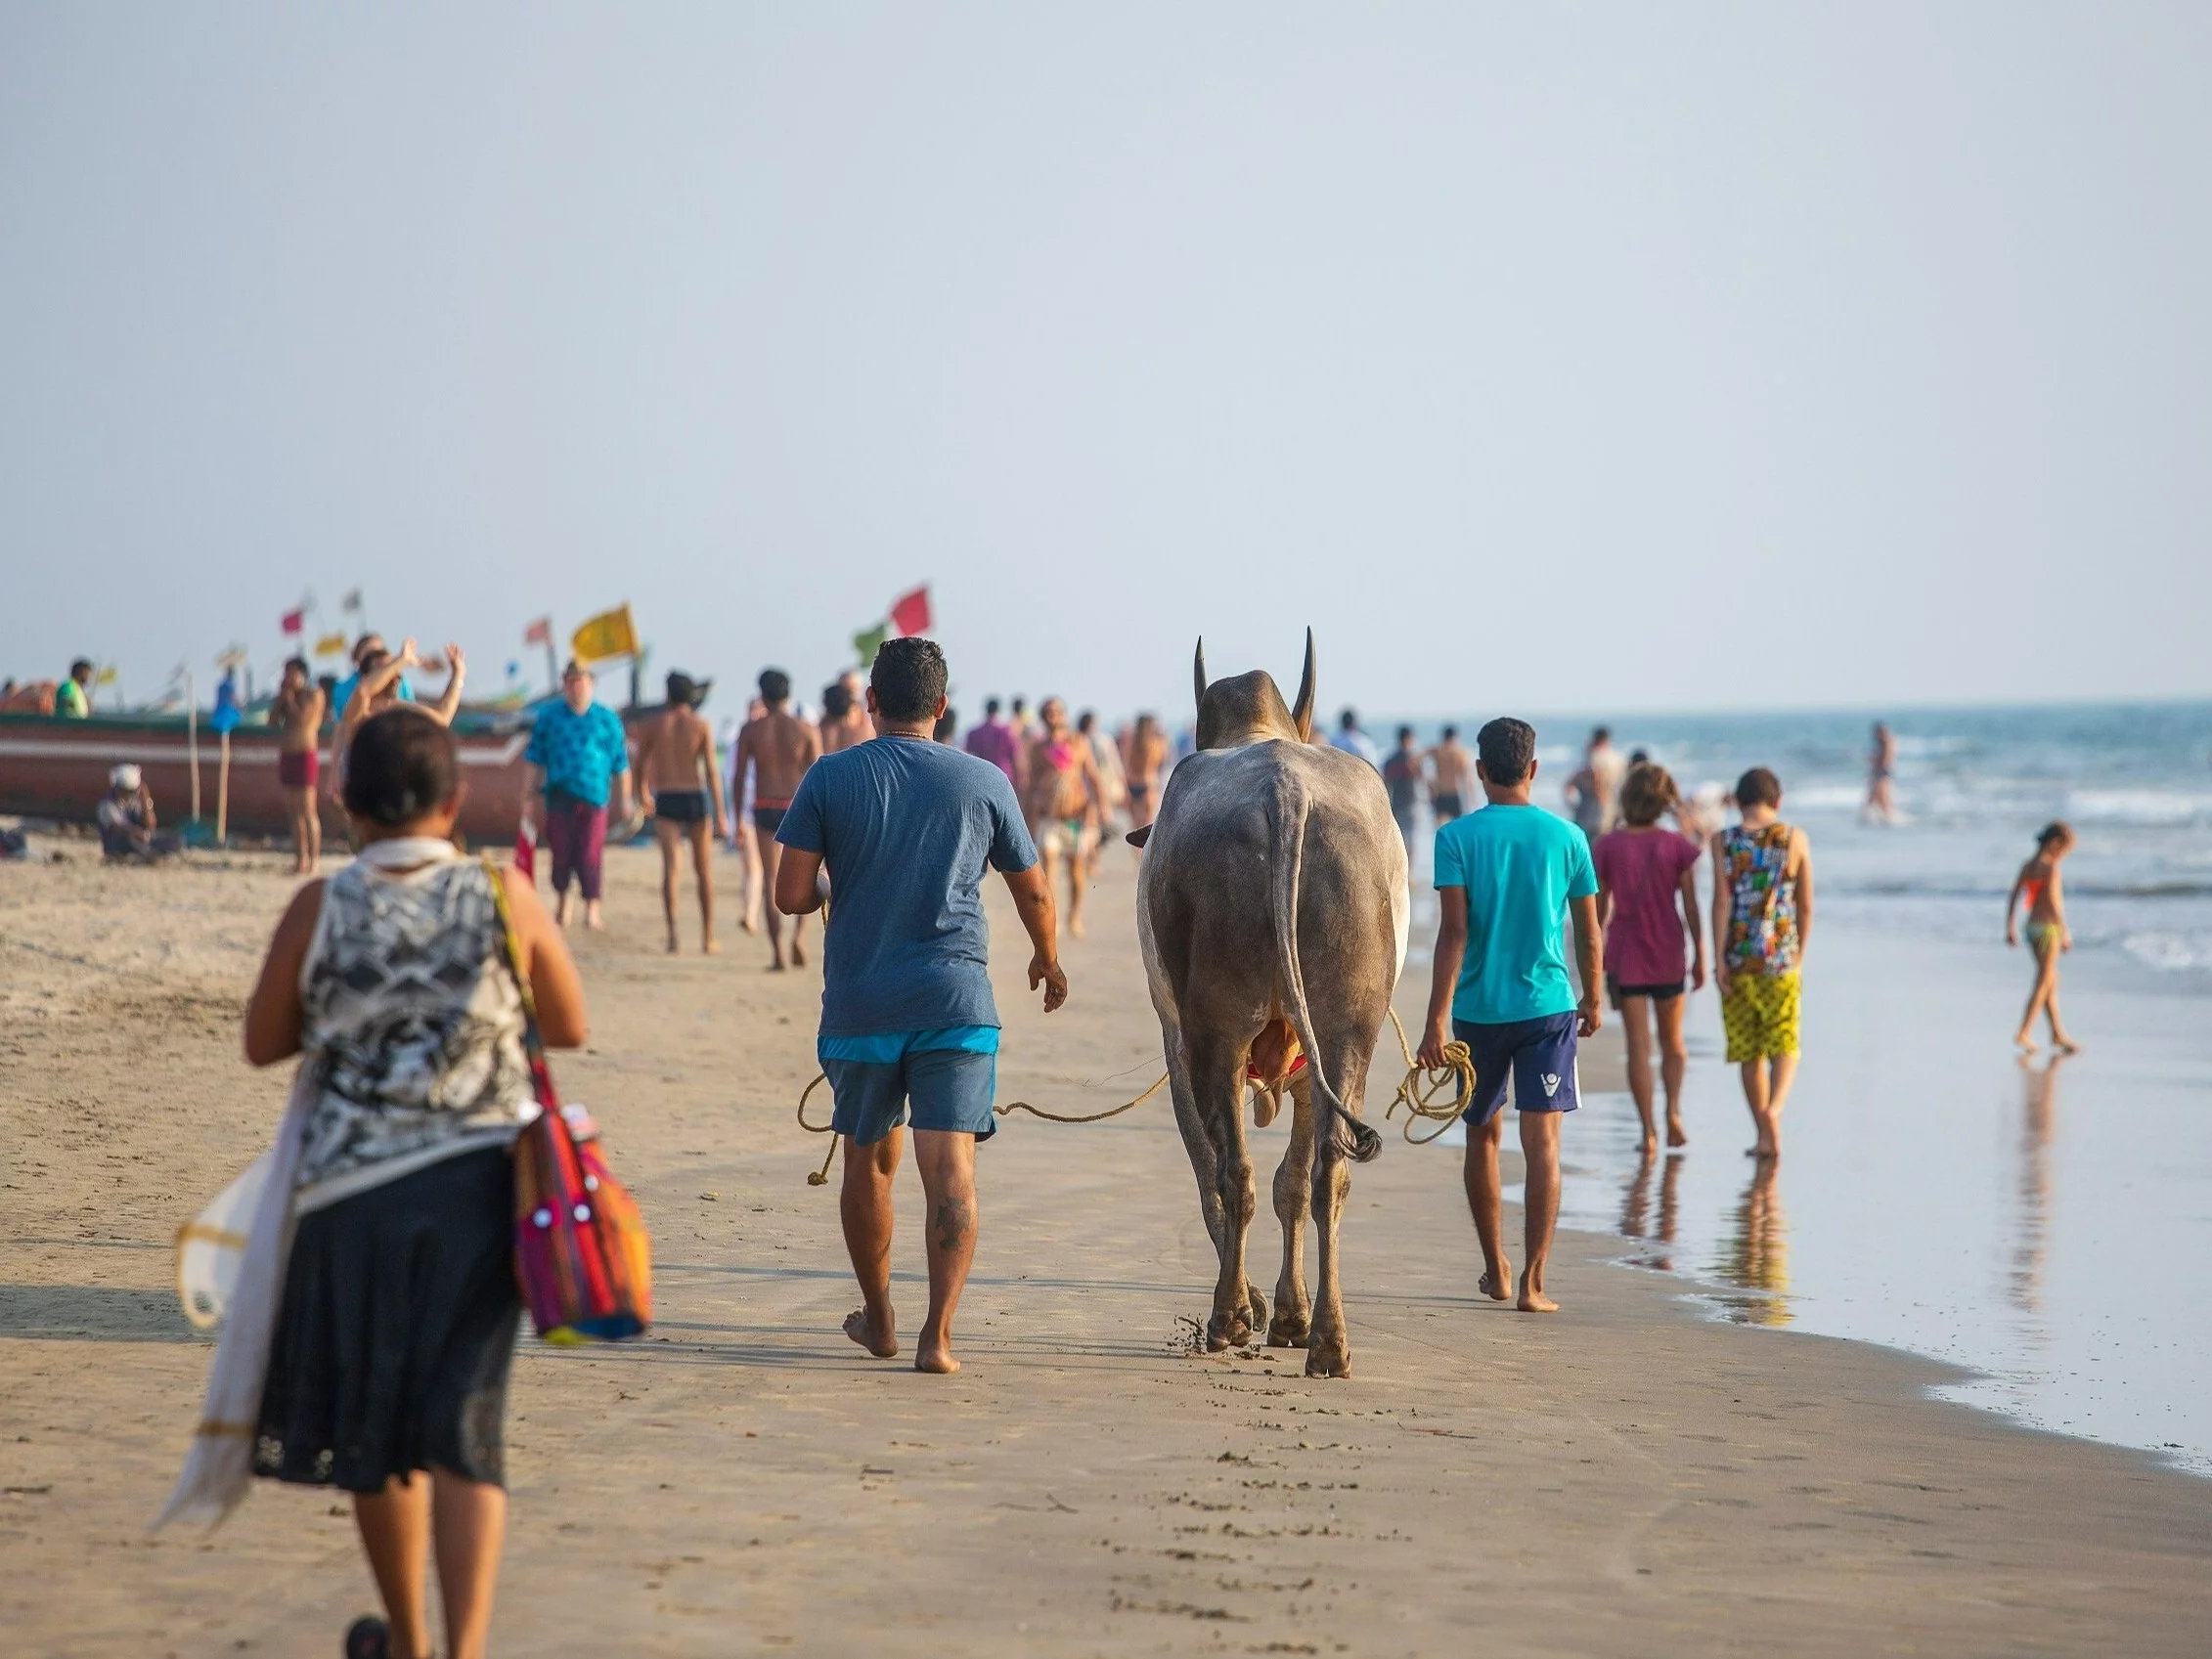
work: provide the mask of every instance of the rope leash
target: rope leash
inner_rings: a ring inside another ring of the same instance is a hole
[[[1476,1081],[1469,1046],[1454,1039],[1443,1048],[1443,1067],[1425,1070],[1410,1046],[1394,1007],[1390,1013],[1407,1069],[1385,1114],[1388,1121],[1402,1104],[1410,1113],[1402,1127],[1405,1140],[1411,1145],[1424,1145],[1439,1137],[1465,1111],[1473,1099]],[[1424,1118],[1438,1126],[1428,1134],[1416,1136],[1415,1124]],[[1449,1102],[1442,1099],[1446,1089],[1453,1091]]]
[[[1443,1067],[1424,1069],[1413,1052],[1394,1009],[1389,1010],[1407,1069],[1385,1114],[1388,1121],[1402,1104],[1410,1113],[1402,1128],[1407,1143],[1422,1146],[1441,1135],[1470,1104],[1476,1084],[1470,1050],[1456,1040],[1445,1045]],[[1170,1080],[1165,1071],[1150,1087],[1129,1101],[1102,1113],[1079,1115],[1051,1113],[1022,1100],[995,1107],[998,1117],[1024,1111],[1045,1121],[1067,1124],[1094,1123],[1128,1113],[1159,1092]],[[800,1127],[809,1133],[831,1134],[833,1124],[808,1122],[805,1108],[815,1089],[826,1081],[826,1073],[818,1073],[800,1094],[796,1115]],[[825,1186],[837,1149],[834,1139],[819,1169],[807,1175],[809,1186]],[[1427,1135],[1416,1135],[1415,1122],[1426,1119],[1438,1126]]]
[[[1026,1112],[1049,1122],[1079,1124],[1101,1121],[1127,1113],[1153,1096],[1170,1080],[1164,1071],[1153,1084],[1135,1098],[1108,1111],[1090,1114],[1069,1115],[1050,1113],[1024,1101],[1010,1102],[994,1108],[995,1114],[1002,1117],[1016,1112]],[[811,1133],[830,1134],[834,1128],[832,1123],[811,1124],[805,1117],[806,1103],[815,1089],[826,1080],[826,1073],[818,1073],[802,1093],[798,1105],[797,1118],[801,1128]],[[837,1148],[834,1139],[820,1169],[808,1175],[808,1185],[818,1187],[827,1185],[829,1167],[834,1159]]]

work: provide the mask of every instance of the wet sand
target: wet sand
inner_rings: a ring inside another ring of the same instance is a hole
[[[509,1430],[514,1518],[493,1645],[504,1653],[1696,1653],[1779,1645],[1792,1652],[2200,1652],[2212,1614],[2212,1487],[2114,1449],[2024,1430],[1924,1392],[1958,1374],[1882,1348],[1703,1320],[1665,1278],[1609,1264],[1618,1239],[1565,1235],[1551,1276],[1561,1317],[1522,1317],[1473,1295],[1476,1259],[1452,1153],[1399,1142],[1355,1175],[1345,1229],[1355,1377],[1309,1382],[1296,1354],[1190,1356],[1188,1322],[1205,1318],[1212,1268],[1187,1167],[1164,1104],[1086,1129],[1017,1119],[984,1152],[982,1246],[958,1332],[966,1370],[949,1380],[867,1360],[837,1330],[854,1301],[829,1192],[804,1184],[823,1146],[791,1123],[812,1062],[813,978],[763,974],[764,947],[730,928],[723,957],[662,956],[651,853],[613,854],[612,935],[581,941],[596,1029],[592,1052],[555,1060],[568,1094],[594,1107],[655,1229],[660,1322],[650,1342],[578,1353],[523,1345]],[[147,1535],[194,1420],[209,1349],[186,1331],[170,1290],[172,1230],[261,1147],[287,1082],[237,1060],[237,1020],[267,931],[291,888],[274,858],[160,871],[103,870],[78,849],[66,866],[0,866],[0,1100],[7,1102],[0,1213],[0,1623],[12,1653],[107,1655],[333,1652],[345,1622],[375,1603],[341,1497],[263,1486],[222,1532]],[[1075,999],[1050,1020],[1029,1006],[1010,947],[999,974],[1008,1036],[1000,1095],[1081,1112],[1126,1100],[1157,1075],[1157,1043],[1133,948],[1128,862],[1116,854],[1069,963]],[[903,1174],[899,1291],[908,1336],[921,1312],[918,1184]],[[1269,1218],[1254,1231],[1255,1277],[1271,1288],[1280,1238]],[[1388,1036],[1369,1100],[1378,1111],[1398,1069]],[[1425,978],[1413,969],[1398,1003],[1411,1016]],[[1282,1141],[1261,1133],[1262,1184]]]

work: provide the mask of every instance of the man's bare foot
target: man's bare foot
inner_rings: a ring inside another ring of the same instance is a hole
[[[786,965],[781,956],[777,956],[768,965],[766,971],[774,973],[780,973],[786,971]]]
[[[1502,1302],[1511,1299],[1513,1294],[1513,1274],[1510,1264],[1502,1264],[1500,1277],[1495,1277],[1486,1271],[1479,1277],[1479,1289],[1492,1300]]]
[[[1067,926],[1068,935],[1072,939],[1081,939],[1084,937],[1084,927],[1081,918],[1072,916],[1069,920]]]
[[[925,1336],[916,1351],[914,1367],[917,1372],[934,1375],[950,1375],[960,1371],[960,1362],[952,1355],[949,1343],[942,1340],[933,1340]]]
[[[741,920],[741,931],[749,936],[756,935],[759,931],[759,924],[751,919]]]
[[[1658,1133],[1652,1129],[1645,1129],[1641,1141],[1641,1157],[1648,1162],[1656,1156],[1659,1145]]]
[[[854,1310],[843,1323],[844,1332],[854,1341],[868,1351],[873,1357],[885,1359],[896,1357],[900,1351],[895,1331],[887,1330],[879,1332],[871,1326],[866,1309]]]
[[[1519,1311],[1536,1313],[1555,1313],[1560,1311],[1560,1304],[1546,1296],[1540,1289],[1531,1288],[1525,1283],[1516,1306]]]
[[[2061,1036],[2055,1038],[2054,1045],[2057,1053],[2064,1055],[2072,1055],[2080,1052],[2080,1045],[2068,1037]]]
[[[1667,1144],[1670,1149],[1684,1147],[1689,1143],[1686,1130],[1679,1116],[1670,1116],[1667,1121]]]
[[[672,954],[679,953],[681,948],[679,939],[675,934],[671,933],[667,939],[666,946],[667,952]]]
[[[701,950],[703,954],[711,955],[720,953],[719,943],[710,936],[702,939]]]
[[[595,931],[603,931],[604,927],[603,913],[599,904],[596,901],[591,901],[586,904],[585,917],[585,924],[588,929]]]
[[[2023,1031],[2016,1034],[2013,1040],[2014,1045],[2024,1053],[2031,1055],[2036,1051],[2037,1045],[2032,1037],[2027,1032]]]
[[[802,944],[795,939],[790,950],[790,961],[793,966],[805,966],[807,962],[807,955]]]

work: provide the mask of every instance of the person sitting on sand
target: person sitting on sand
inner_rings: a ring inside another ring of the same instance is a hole
[[[1495,1301],[1515,1297],[1514,1277],[1502,1246],[1502,1190],[1498,1158],[1507,1084],[1511,1080],[1526,1168],[1525,1211],[1526,1259],[1516,1303],[1523,1312],[1558,1311],[1543,1285],[1560,1201],[1560,1133],[1563,1114],[1578,1108],[1577,1040],[1600,1029],[1602,932],[1597,911],[1598,883],[1586,839],[1578,829],[1531,803],[1537,768],[1534,728],[1520,720],[1498,718],[1478,732],[1477,770],[1488,806],[1439,828],[1434,841],[1434,879],[1441,913],[1420,1063],[1438,1070],[1454,1037],[1467,1046],[1475,1073],[1473,1096],[1463,1115],[1467,1126],[1465,1186],[1485,1264],[1479,1288]],[[1569,980],[1563,944],[1563,916],[1571,912],[1581,988],[1579,999]]]
[[[463,794],[454,744],[443,724],[396,708],[369,717],[352,739],[343,799],[361,854],[341,872],[303,885],[279,922],[244,1018],[245,1059],[263,1068],[299,1054],[320,1079],[304,1124],[292,1189],[295,1217],[253,1433],[253,1473],[267,1479],[350,1492],[363,1549],[386,1614],[357,1624],[346,1652],[426,1659],[433,1651],[424,1582],[433,1538],[445,1617],[445,1654],[483,1659],[506,1521],[503,1427],[521,1305],[514,1278],[512,1139],[535,1104],[516,974],[530,981],[544,1043],[575,1048],[587,1035],[584,999],[575,967],[529,881],[458,855],[451,840]],[[519,960],[509,963],[494,882],[512,915]]]
[[[2010,947],[2020,942],[2014,913],[2023,902],[2028,906],[2025,933],[2036,962],[2036,978],[2014,1040],[2023,1051],[2034,1052],[2033,1028],[2039,1012],[2047,1018],[2053,1044],[2060,1054],[2078,1053],[2078,1046],[2064,1031],[2058,1001],[2059,956],[2073,945],[2064,915],[2060,863],[2075,845],[2074,831],[2063,821],[2053,821],[2038,834],[2036,853],[2021,866],[2009,896],[2006,915],[2006,942]]]
[[[1796,1069],[1799,1047],[1799,971],[1812,921],[1813,878],[1809,842],[1803,830],[1779,821],[1781,786],[1772,770],[1756,766],[1740,777],[1734,795],[1742,822],[1714,836],[1711,846],[1714,894],[1712,931],[1729,1063],[1737,1064],[1757,1138],[1747,1155],[1764,1158],[1780,1157],[1779,1123]]]
[[[711,729],[695,710],[698,688],[689,676],[677,671],[666,676],[666,708],[645,723],[636,759],[643,808],[652,817],[662,862],[662,897],[669,952],[680,949],[676,912],[680,854],[684,841],[690,843],[701,920],[702,952],[712,955],[718,948],[713,933],[713,873],[709,824],[717,837],[724,833],[728,813]]]
[[[924,637],[886,641],[875,659],[865,699],[878,735],[808,769],[776,834],[783,851],[773,893],[776,907],[796,917],[820,907],[818,875],[825,865],[835,894],[835,926],[827,931],[818,1057],[834,1094],[832,1124],[844,1151],[841,1221],[864,1304],[845,1321],[846,1334],[877,1358],[894,1357],[900,1349],[889,1290],[894,1181],[908,1113],[925,1198],[930,1302],[914,1358],[917,1371],[955,1372],[951,1327],[974,1253],[979,1219],[973,1173],[976,1145],[995,1133],[994,1095],[999,1024],[988,970],[989,939],[980,891],[987,867],[1002,873],[1033,947],[1028,979],[1049,1014],[1065,1002],[1068,982],[1057,961],[1053,902],[1010,783],[991,763],[930,741],[946,701],[947,666],[938,644]]]
[[[122,763],[110,770],[111,789],[96,808],[96,822],[107,860],[128,862],[155,862],[172,855],[182,850],[179,836],[158,830],[155,804],[138,765]]]
[[[1629,1086],[1641,1120],[1643,1157],[1650,1159],[1658,1150],[1651,1055],[1655,1014],[1665,1095],[1667,1145],[1676,1149],[1687,1144],[1679,1104],[1688,1061],[1683,1031],[1685,945],[1695,946],[1687,988],[1703,989],[1707,960],[1693,870],[1702,852],[1699,844],[1659,824],[1679,799],[1675,782],[1664,767],[1648,764],[1631,766],[1618,798],[1624,825],[1603,837],[1593,850],[1604,937],[1607,985],[1615,1007],[1623,1015]]]
[[[765,712],[747,721],[738,736],[734,764],[741,776],[748,766],[753,771],[755,794],[751,811],[762,858],[764,883],[770,897],[765,917],[772,955],[771,971],[782,972],[786,968],[781,913],[774,900],[782,851],[775,837],[806,772],[820,756],[820,734],[814,724],[789,713],[790,680],[783,671],[772,668],[762,671],[757,683]],[[803,913],[793,922],[789,959],[793,965],[805,965]]]
[[[280,728],[279,781],[287,803],[294,843],[294,874],[312,874],[320,857],[321,822],[316,797],[320,768],[320,733],[328,706],[324,690],[313,680],[307,660],[296,655],[286,662],[281,682],[269,712],[270,723]]]

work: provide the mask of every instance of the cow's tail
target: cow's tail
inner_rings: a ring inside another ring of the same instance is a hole
[[[1355,1161],[1366,1162],[1378,1156],[1383,1146],[1381,1134],[1347,1108],[1334,1081],[1327,1075],[1315,1038],[1305,987],[1297,933],[1304,842],[1309,810],[1309,797],[1298,778],[1284,777],[1271,813],[1274,842],[1271,863],[1273,924],[1289,1019],[1305,1050],[1315,1102],[1349,1130],[1352,1144],[1347,1149]]]

